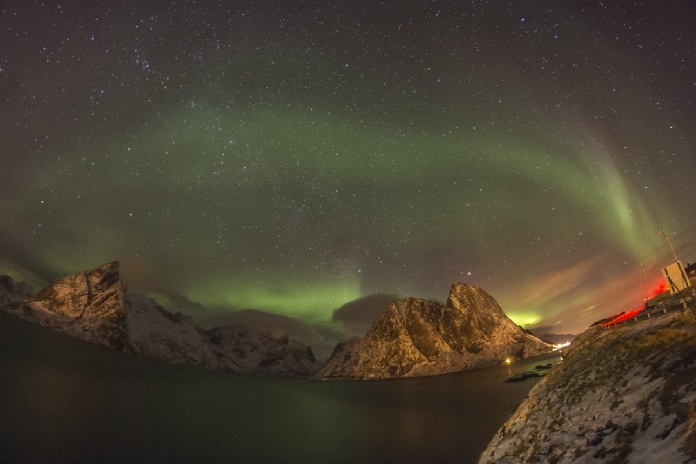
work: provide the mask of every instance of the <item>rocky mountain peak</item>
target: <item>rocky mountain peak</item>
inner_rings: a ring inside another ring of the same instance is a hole
[[[37,293],[33,299],[48,302],[48,310],[77,318],[106,318],[118,314],[123,314],[124,310],[123,297],[123,290],[119,274],[119,261],[113,261],[90,270],[58,279]]]
[[[446,306],[434,301],[411,297],[393,302],[375,322],[364,338],[339,345],[330,359],[317,375],[318,380],[389,378],[440,374],[480,367],[502,361],[507,357],[528,357],[550,351],[551,346],[526,333],[508,318],[493,297],[478,287],[464,283],[456,283],[452,286]]]
[[[84,340],[118,349],[122,349],[127,343],[125,332],[125,316],[123,289],[119,277],[118,262],[114,261],[87,271],[57,279],[28,300],[8,305],[7,310],[39,324]]]
[[[522,341],[523,330],[518,327],[504,312],[497,302],[495,298],[479,287],[464,283],[455,283],[452,287],[447,302],[447,307],[453,310],[456,314],[461,315],[462,333],[471,338],[489,337],[493,336],[498,332],[508,332],[515,340]],[[470,344],[470,351],[474,344]]]
[[[252,330],[227,328],[202,329],[196,326],[192,318],[179,313],[173,314],[151,299],[139,294],[126,292],[120,280],[118,260],[91,269],[58,279],[40,291],[32,298],[6,304],[4,309],[18,316],[54,330],[89,342],[109,347],[124,352],[181,364],[190,364],[211,369],[227,370],[251,374],[289,376],[307,376],[316,372],[316,362],[310,348],[282,337],[275,337]]]
[[[470,313],[476,315],[480,313],[479,309],[484,307],[490,310],[494,310],[497,315],[504,315],[495,299],[489,294],[479,287],[465,283],[459,282],[453,284],[450,290],[446,305],[449,308],[457,310],[465,314]]]

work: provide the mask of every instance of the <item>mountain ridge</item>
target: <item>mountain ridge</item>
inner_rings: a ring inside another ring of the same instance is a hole
[[[246,374],[273,376],[309,376],[317,370],[318,366],[310,347],[284,337],[276,337],[239,326],[217,327],[208,330],[198,327],[190,316],[171,313],[151,299],[125,290],[120,279],[118,261],[113,261],[90,270],[57,279],[28,299],[18,299],[15,291],[3,307],[7,312],[64,334],[126,353],[157,359],[176,364],[189,364],[209,369],[230,371]]]
[[[435,301],[412,297],[394,301],[376,321],[364,337],[352,339],[338,345],[331,357],[314,378],[318,380],[360,380],[410,377],[441,374],[476,368],[501,362],[509,357],[524,358],[552,351],[552,347],[523,330],[508,318],[493,297],[478,287],[464,283],[455,283],[451,288],[447,303],[443,305]]]

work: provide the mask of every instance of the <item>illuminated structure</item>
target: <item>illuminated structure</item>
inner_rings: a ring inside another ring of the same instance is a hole
[[[662,272],[669,286],[670,292],[672,294],[678,293],[691,285],[689,278],[681,262],[676,260],[675,262],[663,268]]]
[[[664,236],[669,246],[675,261],[662,269],[663,274],[669,286],[670,293],[674,294],[689,287],[691,284],[682,264],[677,257],[673,246],[666,231],[664,229],[658,233]]]

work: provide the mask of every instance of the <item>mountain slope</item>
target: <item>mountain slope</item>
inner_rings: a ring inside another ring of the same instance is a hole
[[[528,397],[503,426],[482,455],[480,463],[543,462],[572,463],[619,462],[696,462],[696,319],[693,314],[675,312],[611,330],[592,328],[577,337],[560,365],[555,368],[533,388]]]
[[[493,297],[478,287],[463,283],[457,283],[452,286],[446,305],[431,301],[415,298],[408,298],[393,302],[362,339],[353,339],[337,346],[331,358],[315,377],[319,380],[345,380],[395,378],[440,374],[475,368],[500,362],[508,357],[528,357],[551,351],[551,346],[526,333],[506,316]]]
[[[180,364],[190,364],[210,369],[225,370],[250,374],[288,376],[306,376],[312,374],[318,369],[311,349],[286,337],[277,337],[238,326],[218,327],[208,330],[197,327],[192,318],[179,313],[173,314],[159,305],[152,299],[125,291],[120,280],[118,262],[111,262],[91,270],[58,279],[29,299],[10,303],[4,306],[5,310],[18,316],[67,335],[124,352]]]
[[[56,331],[90,342],[121,350],[127,346],[127,337],[125,329],[125,304],[122,287],[119,276],[117,263],[110,263],[94,269],[58,279],[40,291],[31,299],[10,304],[5,308],[10,312]]]

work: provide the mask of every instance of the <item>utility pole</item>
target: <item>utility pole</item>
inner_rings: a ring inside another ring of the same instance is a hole
[[[665,229],[663,229],[657,233],[662,236],[663,234],[666,239],[671,251],[675,261],[676,263],[678,260],[675,251],[667,233]]]

